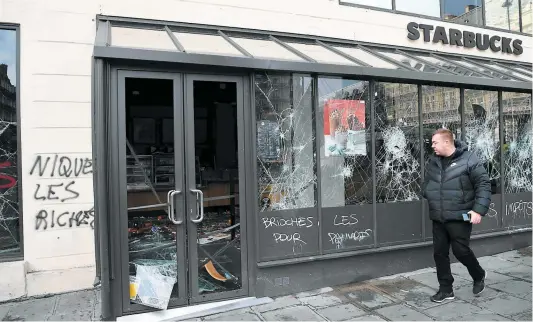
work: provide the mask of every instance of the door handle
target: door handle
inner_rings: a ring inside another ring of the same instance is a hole
[[[198,195],[200,196],[200,200],[199,201],[200,205],[199,210],[200,213],[197,219],[192,219],[190,220],[194,223],[200,223],[203,221],[204,217],[204,209],[203,200],[204,200],[202,191],[197,189],[191,189],[190,191],[197,194],[197,203],[198,201]]]
[[[169,206],[168,205],[169,211],[169,217],[172,222],[177,225],[179,225],[183,223],[183,219],[179,220],[175,218],[175,196],[181,193],[181,191],[177,190],[172,190],[168,192],[167,197],[169,198],[168,202]]]

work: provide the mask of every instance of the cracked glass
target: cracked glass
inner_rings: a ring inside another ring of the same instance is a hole
[[[316,160],[314,148],[315,144],[314,126],[315,120],[312,109],[313,101],[313,81],[312,76],[292,74],[285,74],[257,73],[255,77],[256,132],[257,138],[257,171],[259,207],[261,212],[270,211],[309,208],[316,206],[315,190],[316,186]]]
[[[460,138],[461,118],[459,107],[460,103],[460,92],[459,88],[429,86],[422,86],[422,111],[423,127],[424,149],[424,159],[426,164],[433,152],[431,145],[431,141],[434,131],[440,128],[446,128],[453,132],[455,140]]]
[[[369,82],[339,78],[319,77],[318,82],[319,108],[317,112],[320,122],[323,126],[321,135],[323,139],[320,145],[320,158],[322,207],[342,207],[346,205],[368,204],[372,203],[371,132],[370,109],[368,105],[368,98]]]
[[[16,256],[21,254],[21,233],[19,207],[19,190],[17,152],[18,146],[17,127],[17,95],[16,86],[18,77],[16,68],[17,64],[17,50],[16,31],[0,29],[0,169],[0,257],[9,257]]]
[[[500,176],[500,147],[498,93],[494,91],[464,89],[464,98],[465,110],[464,115],[465,141],[469,150],[475,153],[487,171],[491,182],[491,189],[493,194],[501,193]]]
[[[522,93],[502,92],[504,140],[503,144],[504,156],[505,186],[505,193],[511,193],[529,192],[533,191],[532,155],[533,151],[533,138],[531,114],[531,94]]]
[[[420,182],[421,178],[420,155],[419,113],[418,104],[418,86],[411,84],[383,83],[377,82],[375,93],[375,130],[376,170],[376,200],[381,203],[385,203],[420,200]]]

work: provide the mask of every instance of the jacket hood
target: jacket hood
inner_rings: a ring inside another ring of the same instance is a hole
[[[456,150],[455,155],[458,156],[462,155],[464,152],[468,150],[468,147],[466,143],[460,140],[454,140],[454,144],[456,148]]]

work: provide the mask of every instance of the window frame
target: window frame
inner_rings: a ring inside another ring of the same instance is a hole
[[[20,249],[16,255],[4,255],[0,254],[0,263],[19,261],[24,259],[24,233],[23,210],[22,178],[21,136],[21,112],[20,114],[21,107],[20,96],[21,92],[20,88],[21,50],[20,24],[14,23],[8,23],[0,22],[0,30],[10,30],[15,31],[16,62],[15,69],[16,75],[17,75],[15,84],[16,88],[16,100],[15,104],[17,127],[17,147],[16,151],[17,155],[17,189],[18,195],[19,231],[20,241],[19,239]]]
[[[350,0],[338,0],[338,5],[367,9],[380,11],[409,16],[422,18],[430,20],[438,21],[460,25],[473,27],[496,31],[502,31],[518,35],[533,37],[533,33],[523,33],[522,4],[522,0],[518,0],[519,16],[519,31],[515,31],[502,28],[487,26],[486,21],[485,0],[481,0],[482,20],[482,25],[476,25],[459,22],[454,22],[448,21],[443,19],[444,9],[444,4],[443,0],[439,0],[440,6],[440,17],[431,16],[408,12],[397,10],[396,5],[396,0],[392,0],[392,9],[352,3],[348,2]]]

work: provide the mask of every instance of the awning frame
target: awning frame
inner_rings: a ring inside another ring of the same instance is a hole
[[[216,66],[255,70],[275,70],[279,71],[331,75],[362,78],[372,78],[417,84],[437,83],[453,87],[464,86],[494,88],[519,91],[531,91],[533,83],[525,81],[517,76],[504,74],[502,71],[480,64],[480,62],[492,63],[520,74],[527,76],[524,71],[515,70],[507,65],[519,67],[527,70],[532,68],[522,63],[476,57],[467,58],[463,55],[443,54],[425,50],[387,45],[370,44],[361,42],[300,35],[284,34],[277,32],[251,30],[228,27],[197,25],[185,23],[118,17],[103,16],[99,15],[97,19],[97,27],[93,57],[105,59],[121,59],[133,61],[152,61],[196,65]],[[165,31],[176,47],[176,51],[170,51],[112,46],[111,30],[113,26]],[[245,57],[241,57],[187,52],[173,32],[184,31],[220,36]],[[244,34],[257,38],[273,41],[305,61],[292,61],[256,58],[229,37]],[[319,62],[286,43],[288,40],[306,44],[318,45],[358,65],[340,65]],[[399,68],[396,69],[373,67],[357,58],[333,47],[333,45],[342,46],[350,45],[351,48],[357,48]],[[488,78],[465,76],[431,63],[410,53],[414,52],[426,54]],[[436,69],[438,72],[433,73],[421,71],[378,52],[373,48],[389,50]],[[456,58],[515,80],[505,80],[483,72],[474,70],[447,59],[446,56]]]

